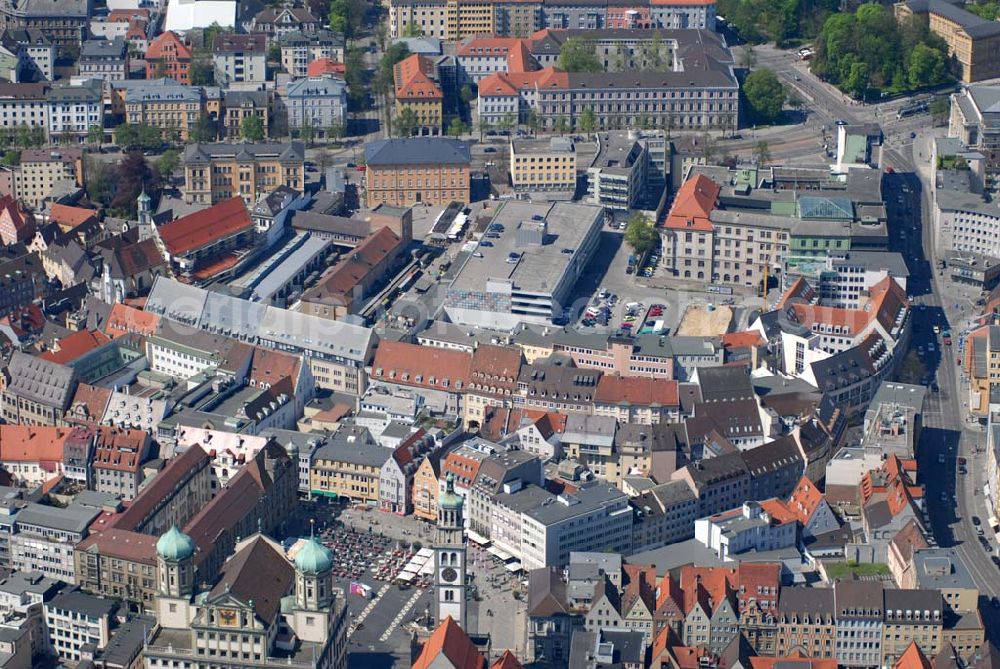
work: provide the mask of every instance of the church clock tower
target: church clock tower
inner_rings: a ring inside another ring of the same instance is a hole
[[[466,620],[466,548],[464,532],[463,509],[464,499],[454,491],[454,476],[449,472],[446,477],[446,490],[438,499],[438,520],[435,534],[434,561],[436,618],[439,624],[449,616],[461,627],[465,630]]]

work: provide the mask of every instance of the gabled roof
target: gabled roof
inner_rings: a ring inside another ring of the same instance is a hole
[[[471,355],[464,351],[427,347],[400,342],[383,341],[376,351],[372,367],[371,379],[380,381],[457,392],[468,386],[471,375]]]
[[[126,334],[133,333],[148,336],[155,334],[160,320],[159,316],[153,313],[140,310],[122,303],[115,303],[112,308],[104,327],[105,334],[113,339]]]
[[[890,545],[894,547],[899,555],[903,564],[909,564],[912,558],[914,551],[928,548],[930,547],[920,525],[915,518],[909,520],[890,541]]]
[[[486,669],[486,662],[468,636],[449,615],[429,637],[416,660],[412,665],[411,669],[429,669],[433,667],[446,666],[436,661],[439,656],[444,656],[454,669]]]
[[[55,341],[55,349],[39,354],[39,358],[60,364],[69,364],[85,355],[109,342],[109,338],[99,331],[95,330],[81,330]]]
[[[892,665],[892,669],[932,669],[932,665],[920,648],[916,641],[911,641],[899,659]]]
[[[414,137],[412,138],[402,138],[382,139],[367,143],[365,147],[366,164],[370,167],[432,164],[437,165],[455,165],[468,166],[472,160],[469,145],[456,139],[447,138]]]
[[[57,223],[64,231],[68,231],[97,217],[98,211],[56,203],[51,206],[50,213],[50,221]]]
[[[823,494],[807,477],[803,476],[792,493],[787,503],[788,508],[802,524],[806,525],[825,498]]]
[[[190,46],[176,33],[172,31],[166,31],[154,39],[147,48],[145,56],[146,60],[151,60],[164,58],[168,56],[173,60],[191,60],[192,56],[192,51]]]
[[[0,426],[0,461],[7,462],[62,462],[65,444],[70,439],[85,439],[88,432],[81,428],[70,428],[5,424]]]
[[[172,254],[179,255],[204,247],[216,241],[253,227],[253,222],[241,197],[236,196],[203,210],[198,211],[160,226],[159,234],[168,251]]]
[[[523,669],[523,665],[510,650],[505,650],[502,656],[495,661],[490,667],[490,669]]]
[[[228,595],[235,597],[245,604],[252,602],[255,613],[266,625],[270,625],[279,611],[282,597],[288,594],[293,584],[294,576],[294,569],[286,557],[269,541],[262,536],[258,535],[232,555],[222,567],[221,577],[212,589],[209,596],[213,598]]]
[[[595,403],[660,407],[679,407],[679,397],[678,382],[674,380],[663,379],[648,377],[624,377],[606,374],[602,376],[598,382],[594,399]]]
[[[443,91],[434,79],[436,75],[433,60],[425,56],[417,54],[412,54],[395,65],[393,74],[395,91],[395,97],[399,100],[430,100],[443,98]]]
[[[716,205],[721,188],[718,184],[708,177],[702,174],[698,174],[684,183],[678,191],[663,227],[670,229],[709,232],[714,229],[709,217]]]

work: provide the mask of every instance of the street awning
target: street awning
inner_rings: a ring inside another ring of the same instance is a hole
[[[518,561],[514,561],[509,563],[505,565],[506,570],[512,573],[518,572],[522,570],[522,563]]]
[[[484,537],[478,533],[473,530],[467,530],[467,535],[470,540],[481,546],[487,546],[491,543],[490,539]]]
[[[396,580],[406,582],[410,582],[415,578],[416,574],[404,571],[399,574],[396,578]]]
[[[495,546],[490,546],[487,550],[487,552],[499,559],[505,562],[511,560],[513,556],[506,552],[500,549]]]

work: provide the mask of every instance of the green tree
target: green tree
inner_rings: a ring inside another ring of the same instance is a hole
[[[159,157],[156,163],[157,172],[163,177],[169,177],[180,166],[180,157],[179,152],[175,149],[168,149]]]
[[[345,136],[345,126],[340,123],[333,123],[326,129],[327,137],[338,142]]]
[[[869,87],[869,69],[867,63],[854,61],[850,65],[847,76],[844,82],[844,88],[856,97],[861,98],[865,96]]]
[[[501,118],[497,126],[503,132],[509,134],[517,124],[518,118],[516,114],[512,112],[506,112]]]
[[[528,112],[526,120],[526,125],[533,136],[536,136],[541,124],[537,111],[532,107]]]
[[[265,135],[265,131],[261,117],[255,114],[242,118],[240,126],[241,137],[245,140],[256,142],[263,140]]]
[[[303,118],[301,126],[299,130],[299,138],[308,146],[312,146],[316,136],[316,128],[313,126],[311,118],[306,114]]]
[[[0,157],[0,164],[7,166],[13,166],[19,164],[20,160],[20,152],[13,150],[7,150]]]
[[[217,124],[206,114],[202,114],[190,130],[189,135],[192,142],[199,143],[208,143],[216,141],[218,134]]]
[[[131,124],[126,123],[115,127],[114,132],[114,140],[117,145],[127,150],[146,150],[157,149],[163,145],[162,132],[158,127],[150,124],[143,123]]]
[[[561,115],[556,118],[554,126],[555,131],[562,135],[569,131],[569,127],[570,127],[568,119],[565,116]]]
[[[771,155],[768,142],[765,140],[761,140],[754,146],[752,154],[754,161],[758,166],[765,166],[771,159]]]
[[[567,72],[599,72],[603,71],[602,65],[596,54],[593,43],[578,37],[573,37],[566,40],[561,47],[558,62],[558,67]]]
[[[411,107],[405,105],[397,114],[393,123],[395,135],[399,137],[411,137],[419,125],[419,121],[415,112]]]
[[[964,5],[964,9],[975,14],[980,17],[990,21],[995,21],[1000,15],[1000,5],[996,2],[971,2]]]
[[[783,104],[786,97],[785,89],[779,81],[773,71],[766,69],[761,69],[751,72],[746,78],[743,88],[744,95],[749,107],[750,114],[754,122],[767,124],[775,122],[780,118]]]
[[[946,56],[942,51],[924,44],[918,44],[912,50],[909,61],[908,75],[909,83],[915,88],[921,88],[941,84],[945,79],[947,72]]]
[[[712,165],[716,156],[717,150],[715,142],[710,134],[706,132],[702,134],[701,138],[698,140],[700,145],[702,157],[705,165]]]
[[[210,86],[215,85],[215,74],[212,62],[197,54],[192,60],[189,71],[189,77],[193,86]]]
[[[402,36],[405,37],[420,37],[424,34],[422,29],[417,24],[410,22],[404,28]]]
[[[281,62],[281,44],[276,40],[269,46],[266,59],[269,63],[280,64]]]
[[[468,126],[457,117],[453,118],[447,129],[447,134],[454,137],[460,137],[468,133],[469,129]]]
[[[104,137],[104,130],[102,126],[94,124],[88,128],[87,142],[91,144],[102,144]]]
[[[948,99],[941,97],[936,97],[930,104],[930,111],[933,121],[936,125],[940,125],[947,120],[950,113],[950,104]]]
[[[221,26],[218,22],[214,22],[207,27],[203,29],[202,34],[203,38],[202,45],[210,52],[214,47],[215,37],[226,32],[226,29]]]
[[[753,69],[757,63],[757,54],[752,44],[748,44],[741,53],[739,63],[741,67],[748,69]]]
[[[484,134],[492,129],[492,124],[484,117],[480,116],[477,120],[477,128],[480,134],[480,141],[482,141]]]
[[[642,256],[654,247],[658,239],[658,234],[649,218],[641,213],[636,213],[631,216],[628,221],[626,227],[624,237],[625,242],[631,247],[636,254]]]
[[[464,104],[468,105],[474,100],[476,96],[472,88],[469,84],[464,84],[460,89],[460,98]]]

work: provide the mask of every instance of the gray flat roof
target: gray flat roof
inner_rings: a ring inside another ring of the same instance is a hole
[[[56,608],[78,612],[94,617],[110,616],[118,607],[116,601],[96,597],[77,590],[62,592],[45,605],[50,608]]]
[[[886,270],[896,277],[909,277],[909,272],[903,255],[897,252],[879,251],[851,251],[845,255],[845,261],[859,264],[870,270]]]
[[[565,493],[556,497],[551,503],[525,510],[525,514],[540,523],[549,525],[565,521],[580,515],[592,512],[610,502],[619,501],[625,501],[629,498],[620,490],[612,486],[604,484],[597,484],[578,489],[575,493],[569,494]]]
[[[541,204],[519,201],[507,201],[500,206],[490,225],[502,224],[503,230],[497,239],[489,239],[493,246],[478,245],[476,251],[484,257],[470,255],[451,286],[451,291],[485,291],[488,280],[509,280],[518,291],[549,293],[557,287],[567,268],[576,256],[575,251],[603,214],[603,208],[594,206],[569,203]],[[540,223],[532,217],[542,217],[547,225],[546,240],[542,245],[518,245],[518,230]],[[516,263],[505,262],[512,251],[522,254]],[[574,253],[563,253],[563,249],[572,249]]]
[[[72,504],[64,508],[61,508],[32,503],[19,512],[17,519],[18,525],[29,524],[66,532],[83,533],[96,516],[101,512],[101,508]]]
[[[961,588],[975,589],[977,586],[963,558],[954,548],[929,548],[915,550],[912,557],[918,588],[944,589]]]

